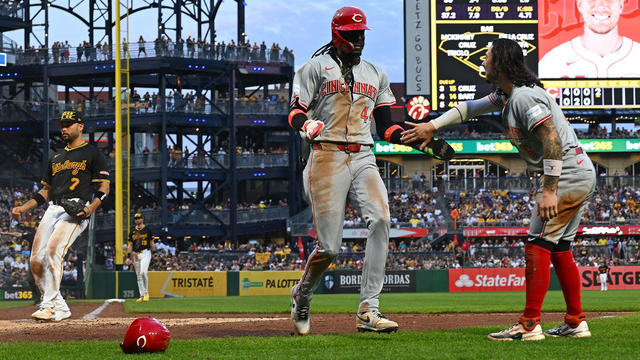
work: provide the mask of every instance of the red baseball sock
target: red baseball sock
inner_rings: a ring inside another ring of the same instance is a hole
[[[568,319],[574,319],[576,320],[567,323],[573,326],[577,326],[584,318],[581,306],[581,285],[579,275],[579,271],[574,261],[571,250],[566,251],[551,253],[551,260],[553,264],[561,286],[566,303]]]
[[[541,313],[541,309],[544,298],[549,287],[550,279],[550,251],[534,244],[528,243],[525,246],[526,272],[526,303],[523,318],[534,319],[539,319]]]

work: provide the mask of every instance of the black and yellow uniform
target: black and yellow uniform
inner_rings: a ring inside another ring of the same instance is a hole
[[[42,183],[49,188],[49,197],[54,203],[62,199],[79,198],[85,201],[91,201],[93,193],[95,189],[94,184],[98,182],[109,182],[109,174],[104,156],[100,152],[95,146],[85,143],[81,145],[73,148],[67,147],[56,153],[49,159],[48,168]]]
[[[132,242],[132,250],[135,252],[140,252],[146,249],[151,250],[151,240],[153,239],[151,231],[148,227],[144,226],[139,229],[136,225],[131,231],[129,235],[129,241]]]
[[[605,274],[609,271],[609,267],[605,264],[604,264],[600,266],[599,267],[598,269],[600,274]]]

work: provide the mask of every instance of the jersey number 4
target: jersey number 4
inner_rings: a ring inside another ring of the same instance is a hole
[[[363,122],[366,123],[368,119],[369,121],[373,115],[371,113],[369,116],[367,106],[365,106],[362,111],[360,115],[361,119],[363,119]]]
[[[72,184],[69,186],[69,190],[73,191],[78,185],[80,183],[80,179],[75,177],[72,177],[71,180]]]

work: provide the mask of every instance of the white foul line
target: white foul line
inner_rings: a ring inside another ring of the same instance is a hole
[[[94,319],[98,317],[98,316],[110,303],[115,302],[124,302],[124,300],[122,299],[108,299],[100,306],[91,312],[83,316],[83,319]]]

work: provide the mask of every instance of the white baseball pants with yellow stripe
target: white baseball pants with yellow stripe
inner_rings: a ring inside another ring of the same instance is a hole
[[[141,297],[148,293],[148,269],[150,264],[151,256],[151,250],[146,249],[137,253],[137,259],[134,263],[134,267],[136,272],[139,291]]]
[[[87,226],[89,222],[88,218],[77,223],[61,206],[50,203],[36,231],[30,257],[30,266],[36,283],[43,295],[42,304],[47,306],[67,308],[60,291],[60,286],[63,270],[63,259],[70,247]]]

